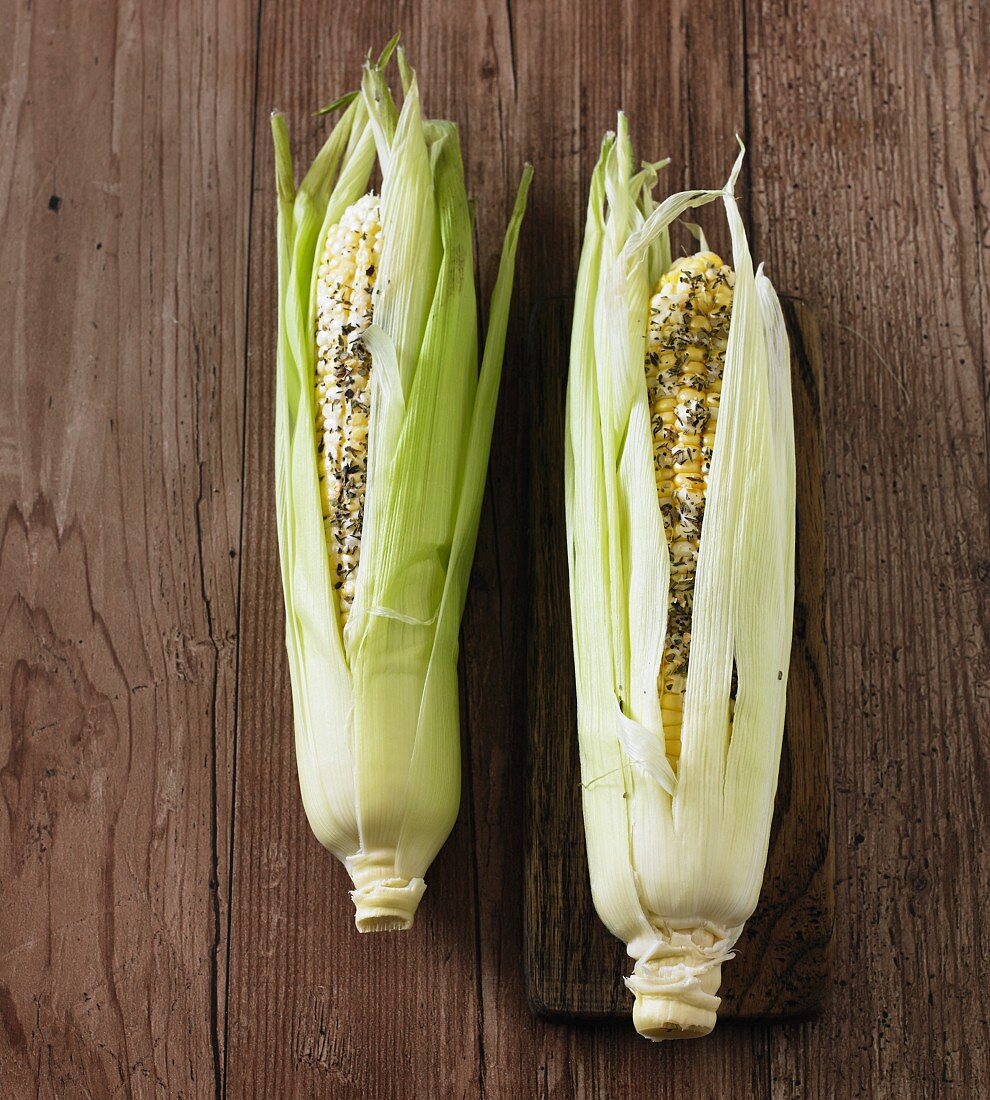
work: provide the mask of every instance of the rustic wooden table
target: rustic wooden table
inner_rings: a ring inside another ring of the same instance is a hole
[[[990,726],[990,550],[987,391],[990,18],[978,1],[718,0],[610,5],[552,0],[329,3],[260,0],[95,4],[0,0],[0,798],[0,1096],[9,1097],[331,1098],[924,1097],[983,1095],[990,1074],[988,772],[983,744]],[[672,155],[671,185],[721,183],[740,132],[750,148],[742,193],[753,244],[780,287],[815,305],[824,330],[836,788],[837,922],[834,991],[823,1019],[775,1027],[726,1025],[705,1042],[652,1047],[623,1025],[569,1026],[536,1022],[526,1009],[521,963],[528,502],[525,327],[537,299],[572,292],[589,173],[601,135],[623,105],[644,156]],[[401,27],[432,111],[461,121],[470,189],[477,195],[481,287],[490,290],[501,231],[524,158],[536,164],[488,494],[463,638],[465,777],[462,818],[435,866],[419,925],[405,937],[357,938],[341,870],[308,833],[296,788],[273,517],[274,209],[268,111],[288,112],[299,158],[312,156],[327,128],[311,111],[356,83],[361,56]]]

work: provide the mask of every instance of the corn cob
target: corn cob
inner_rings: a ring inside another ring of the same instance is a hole
[[[694,582],[714,440],[732,306],[733,271],[712,252],[701,252],[677,261],[660,281],[651,300],[647,343],[646,374],[654,447],[655,478],[671,559],[671,574],[667,630],[658,687],[667,758],[677,771],[690,645]]]
[[[637,1031],[651,1040],[705,1035],[715,1026],[721,971],[758,899],[767,851],[780,756],[793,609],[795,464],[787,338],[779,302],[762,268],[754,268],[733,190],[741,167],[741,152],[723,189],[672,194],[658,204],[651,195],[659,165],[636,166],[626,120],[620,114],[618,132],[606,136],[592,182],[576,298],[568,379],[565,483],[583,807],[592,895],[598,914],[635,961],[627,982]],[[670,227],[687,212],[717,200],[724,207],[732,242],[732,268],[707,250],[670,264]]]
[[[399,51],[403,105],[397,106],[384,74],[397,42],[393,38],[377,62],[366,63],[360,89],[326,109],[344,113],[297,186],[283,116],[273,115],[278,202],[279,328],[275,400],[275,495],[299,781],[304,807],[315,837],[347,867],[359,932],[409,929],[425,887],[425,874],[454,823],[459,803],[458,637],[481,505],[506,332],[515,254],[531,171],[525,170],[506,234],[479,368],[471,209],[464,186],[459,137],[453,122],[423,119],[416,75]],[[381,199],[369,191],[377,159],[381,177]]]
[[[369,192],[345,210],[339,222],[329,228],[318,267],[315,401],[317,421],[319,479],[332,582],[338,594],[338,615],[342,629],[346,624],[354,596],[362,530],[367,479],[371,356],[362,338],[372,319],[372,295],[380,252],[379,206],[377,196]]]

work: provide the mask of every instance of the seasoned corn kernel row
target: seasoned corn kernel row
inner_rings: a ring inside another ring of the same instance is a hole
[[[317,284],[315,397],[319,479],[332,582],[337,592],[341,627],[346,623],[354,596],[362,530],[367,473],[371,357],[361,337],[372,321],[372,293],[379,260],[381,241],[378,197],[370,192],[346,209],[338,223],[329,228],[319,263]]]
[[[678,260],[661,279],[651,301],[645,366],[654,442],[654,461],[658,494],[671,557],[671,580],[667,630],[658,686],[667,755],[675,769],[680,753],[681,722],[689,656],[694,583],[731,314],[734,273],[715,253],[703,252]]]

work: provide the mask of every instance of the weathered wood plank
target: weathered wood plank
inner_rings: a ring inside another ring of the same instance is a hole
[[[990,854],[983,839],[990,801],[985,742],[990,723],[990,629],[987,562],[990,558],[987,398],[987,72],[990,65],[990,22],[985,4],[888,2],[872,5],[767,2],[753,6],[749,43],[753,217],[759,247],[777,281],[813,303],[822,321],[829,401],[826,455],[836,756],[837,966],[831,1007],[821,1023],[772,1032],[774,1096],[977,1096],[990,1071],[986,900],[990,893]]]
[[[213,1096],[219,1087],[222,1023],[239,532],[245,270],[255,22],[250,0],[204,5],[76,5],[12,2],[4,2],[0,123],[0,479],[0,868],[0,1080],[8,1097]]]
[[[264,70],[252,105],[256,2],[76,5],[0,0],[0,357],[0,797],[0,1080],[9,1096],[214,1096],[222,1073],[228,782],[237,599],[245,281],[250,148],[256,136],[245,595],[239,681],[242,700],[228,1095],[233,1096],[722,1096],[971,1095],[990,1070],[986,933],[981,917],[990,874],[982,833],[990,785],[980,738],[990,724],[988,389],[988,286],[987,10],[977,2],[845,4],[741,0],[601,5],[482,0],[474,6],[377,0],[349,14],[337,5],[263,4]],[[530,427],[524,324],[537,298],[572,293],[588,180],[599,139],[622,104],[644,155],[672,154],[671,184],[723,179],[737,129],[748,138],[752,237],[778,285],[809,300],[823,320],[830,432],[826,447],[836,725],[839,965],[830,1009],[817,1024],[722,1028],[709,1041],[654,1049],[623,1024],[564,1026],[529,1018],[522,977],[526,614]],[[462,121],[469,184],[479,199],[479,284],[487,295],[508,202],[523,158],[537,163],[485,515],[464,637],[464,715],[470,743],[462,821],[434,870],[420,931],[373,954],[352,933],[343,877],[307,833],[294,782],[269,481],[274,293],[268,109],[287,109],[306,157],[324,130],[307,112],[355,78],[357,57],[402,27],[433,110]]]

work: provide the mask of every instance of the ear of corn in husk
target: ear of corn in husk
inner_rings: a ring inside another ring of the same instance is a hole
[[[502,361],[517,240],[531,172],[527,166],[506,235],[480,371],[469,201],[465,192],[457,128],[451,122],[423,120],[415,74],[400,57],[405,96],[397,108],[383,74],[395,41],[376,63],[366,63],[360,92],[335,103],[344,113],[297,189],[283,117],[273,115],[278,203],[279,328],[276,393],[276,505],[299,779],[307,819],[319,840],[345,864],[352,880],[358,930],[408,929],[425,887],[424,875],[455,821],[459,801],[458,634],[476,536]],[[369,191],[376,158],[381,170],[381,197]]]
[[[673,194],[657,206],[650,196],[658,164],[636,171],[625,119],[620,116],[617,134],[607,135],[592,181],[573,326],[567,403],[566,500],[584,817],[593,897],[599,916],[635,959],[627,985],[633,994],[635,1027],[650,1039],[703,1036],[715,1025],[721,970],[758,899],[766,858],[781,747],[794,589],[795,467],[788,344],[779,302],[761,267],[754,270],[734,193],[742,152],[724,189]],[[668,228],[687,211],[715,201],[723,203],[732,241],[731,266],[706,249],[672,264]]]

